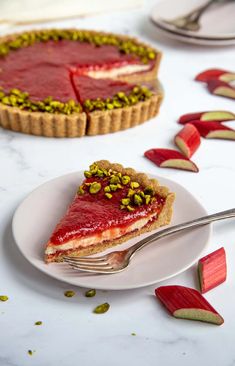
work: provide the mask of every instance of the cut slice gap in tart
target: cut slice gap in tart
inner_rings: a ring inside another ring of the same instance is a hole
[[[87,115],[88,120],[87,127],[87,135],[94,135],[114,132],[136,126],[153,117],[157,114],[160,106],[163,95],[161,91],[156,83],[145,83],[146,85],[130,83],[118,80],[106,79],[96,79],[83,75],[72,75],[72,82],[78,99]]]

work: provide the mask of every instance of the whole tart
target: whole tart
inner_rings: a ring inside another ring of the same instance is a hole
[[[161,186],[157,180],[153,179],[149,179],[147,175],[143,173],[137,173],[133,168],[125,168],[119,164],[112,164],[108,161],[102,160],[94,163],[90,166],[90,169],[84,172],[85,179],[78,188],[74,198],[67,211],[55,228],[51,236],[46,245],[45,254],[45,259],[46,263],[63,261],[63,256],[79,256],[90,255],[104,250],[126,241],[134,237],[162,226],[169,224],[171,220],[175,195],[169,191],[167,187]]]
[[[157,114],[162,100],[162,90],[152,82],[156,77],[162,53],[131,37],[85,30],[69,29],[64,30],[54,29],[19,33],[0,38],[0,125],[5,128],[24,133],[52,137],[80,137],[86,135],[94,135],[119,131],[143,123]]]

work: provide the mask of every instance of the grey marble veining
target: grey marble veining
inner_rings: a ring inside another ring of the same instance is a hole
[[[11,231],[12,214],[19,203],[32,189],[50,179],[73,171],[85,169],[92,161],[105,158],[170,178],[182,184],[200,200],[210,213],[235,206],[234,183],[235,179],[234,142],[203,140],[200,148],[193,158],[200,168],[199,174],[164,169],[160,170],[143,158],[144,151],[153,147],[174,148],[172,137],[180,129],[176,121],[182,113],[212,109],[234,110],[233,101],[209,95],[202,85],[193,81],[196,74],[209,67],[219,67],[234,70],[234,48],[204,48],[181,44],[162,38],[148,20],[149,11],[156,1],[146,1],[146,6],[141,10],[113,13],[56,23],[52,26],[89,28],[100,29],[138,36],[163,51],[164,55],[160,71],[160,78],[164,86],[165,97],[159,117],[139,127],[115,134],[79,139],[50,139],[23,135],[4,130],[0,131],[0,281],[0,294],[9,295],[9,302],[0,302],[0,366],[76,366],[110,366],[130,365],[141,366],[194,366],[203,365],[230,366],[235,365],[235,319],[234,315],[235,297],[234,254],[234,223],[215,224],[209,247],[210,252],[223,245],[226,249],[229,269],[227,282],[205,296],[226,319],[222,327],[171,318],[154,297],[154,286],[130,291],[97,291],[97,297],[87,299],[84,295],[85,289],[73,287],[48,277],[34,268],[26,261],[15,247]],[[161,284],[178,284],[196,287],[195,265],[189,270]],[[107,300],[111,306],[107,314],[99,316],[92,313],[94,306]],[[77,292],[76,297],[69,299],[64,297],[63,292],[71,287]],[[43,322],[42,327],[33,325],[38,319]],[[14,32],[17,28],[12,27],[4,30]],[[28,350],[36,351],[32,356],[28,355]],[[31,27],[18,27],[17,31]],[[42,25],[51,28],[51,23]]]

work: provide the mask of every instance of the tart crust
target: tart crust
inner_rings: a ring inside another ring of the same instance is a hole
[[[109,248],[113,247],[126,241],[130,239],[138,236],[142,234],[156,229],[162,226],[168,225],[171,221],[173,210],[173,205],[175,198],[175,194],[169,191],[167,187],[160,185],[156,179],[151,179],[144,173],[137,173],[134,169],[130,168],[125,168],[120,164],[112,164],[106,160],[102,160],[95,162],[99,168],[108,170],[110,169],[119,173],[130,176],[131,180],[136,181],[144,188],[147,187],[152,187],[154,194],[158,194],[166,199],[162,210],[156,220],[139,229],[132,232],[128,233],[121,237],[106,241],[87,248],[83,248],[75,250],[67,255],[75,257],[91,255],[96,253],[101,252]],[[52,257],[45,255],[45,261],[49,263],[53,261],[59,262],[63,261],[63,255],[59,255],[55,260],[52,255]],[[76,238],[73,242],[76,244]],[[79,239],[77,242],[78,244],[80,240]]]
[[[75,113],[70,115],[58,114],[54,114],[43,112],[34,112],[23,110],[19,108],[5,105],[0,102],[0,126],[6,129],[27,134],[50,137],[81,137],[87,134],[91,136],[116,132],[130,128],[140,124],[152,118],[158,114],[163,97],[162,91],[158,89],[155,94],[147,100],[128,107],[111,110],[97,111],[87,114],[85,112]],[[162,53],[157,50],[155,64],[153,68],[144,72],[137,73],[115,77],[112,79],[117,79],[122,81],[135,83],[152,81],[156,78],[161,58]],[[133,40],[143,46],[148,46],[144,43],[140,42],[134,38],[123,35],[87,30],[93,34],[112,35],[125,40]],[[31,33],[31,31],[8,35],[0,38],[0,44],[10,40],[14,40],[16,36],[18,36],[23,33]],[[78,29],[69,29],[72,31]],[[33,33],[40,32],[40,30]]]
[[[162,93],[158,95],[154,95],[147,100],[142,102],[140,102],[135,105],[129,107],[111,110],[112,111],[96,111],[89,113],[88,117],[87,126],[87,135],[91,136],[111,133],[127,129],[138,125],[152,118],[158,114],[161,103],[163,97]]]
[[[87,117],[84,112],[80,113],[73,113],[72,115],[58,114],[54,114],[43,112],[33,112],[21,110],[19,108],[7,106],[0,103],[0,124],[3,128],[22,133],[41,136],[50,137],[83,137],[86,133]]]

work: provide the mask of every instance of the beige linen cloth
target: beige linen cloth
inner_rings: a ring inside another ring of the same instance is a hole
[[[143,0],[0,0],[0,24],[27,24],[57,20],[75,17],[92,15],[103,12],[128,9],[142,6]]]

